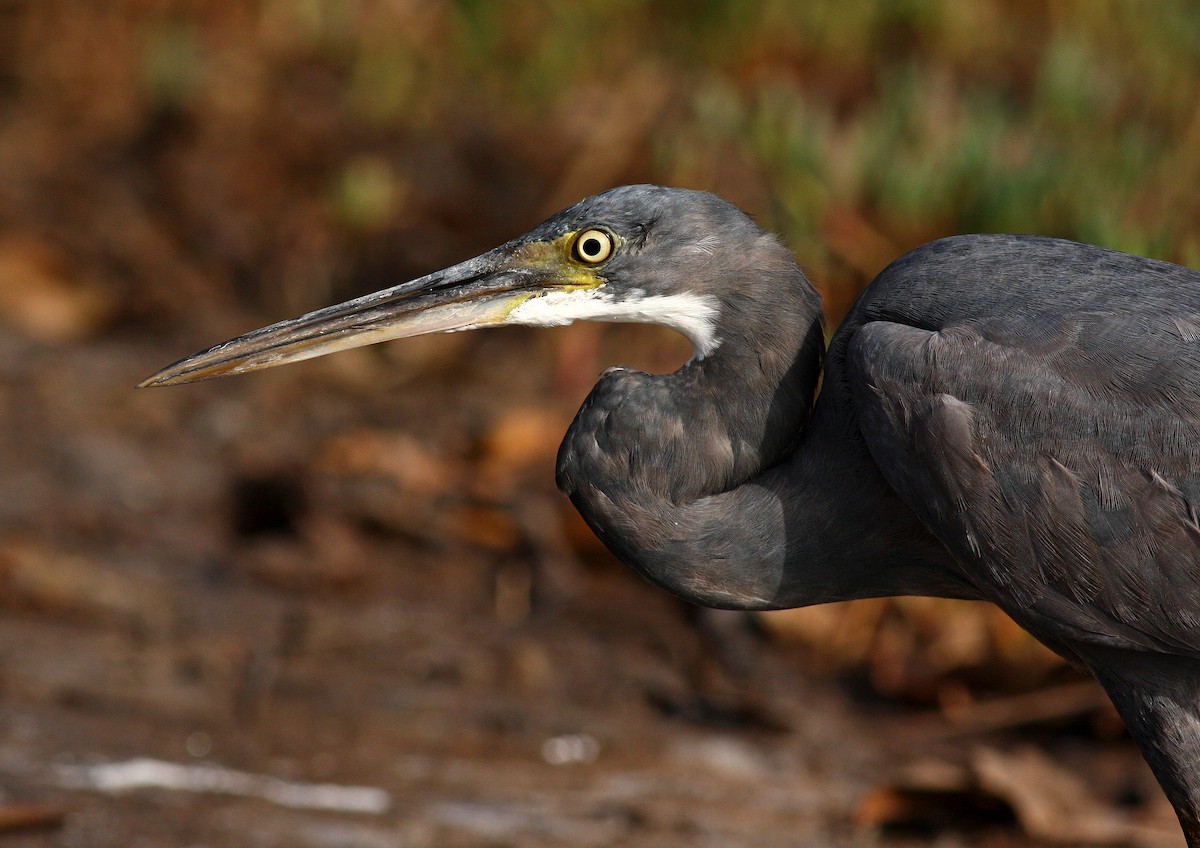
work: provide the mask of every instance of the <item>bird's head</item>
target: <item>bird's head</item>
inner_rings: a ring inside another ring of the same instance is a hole
[[[674,328],[690,338],[698,359],[710,355],[721,343],[719,320],[730,293],[718,288],[763,245],[781,248],[737,208],[709,193],[644,185],[622,187],[588,198],[552,217],[523,236],[465,262],[400,285],[259,329],[184,359],[147,378],[141,386],[171,385],[261,369],[377,342],[419,335],[505,325],[556,326],[579,320],[652,323]]]

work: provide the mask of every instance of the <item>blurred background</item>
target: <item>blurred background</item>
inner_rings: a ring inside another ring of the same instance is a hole
[[[1190,0],[812,0],[802,3],[418,0],[259,0],[255,2],[0,0],[0,845],[324,845],[328,846],[1180,844],[1171,814],[1099,692],[987,605],[900,598],[756,616],[696,612],[626,573],[593,538],[552,484],[556,445],[598,373],[612,363],[671,371],[691,353],[681,338],[643,326],[517,329],[407,341],[203,386],[135,393],[133,384],[168,361],[259,325],[410,278],[494,247],[582,197],[621,183],[654,182],[717,191],[783,237],[822,294],[832,327],[877,271],[912,246],[954,232],[1003,231],[1051,234],[1200,267],[1200,7]],[[344,797],[312,794],[323,784],[361,789]]]

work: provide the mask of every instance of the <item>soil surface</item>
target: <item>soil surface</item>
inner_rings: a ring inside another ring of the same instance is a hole
[[[629,574],[596,544],[552,485],[553,451],[579,397],[554,386],[553,370],[525,367],[555,350],[537,334],[518,331],[418,342],[399,359],[387,348],[194,387],[140,391],[131,388],[146,373],[210,339],[148,341],[136,335],[49,346],[12,333],[0,339],[0,604],[0,842],[16,846],[539,846],[1046,845],[1021,830],[1019,799],[983,792],[952,771],[997,737],[957,732],[942,718],[856,698],[843,684],[807,673],[787,641],[768,637],[760,621],[732,613],[699,613]],[[1071,718],[1046,733],[1058,761],[1086,770],[1100,798],[1125,800],[1122,824],[1163,828],[1174,845],[1171,820],[1134,751],[1121,738],[1103,744],[1070,731]],[[895,775],[930,758],[951,777],[909,785]],[[1039,736],[1028,732],[997,742],[999,752]]]

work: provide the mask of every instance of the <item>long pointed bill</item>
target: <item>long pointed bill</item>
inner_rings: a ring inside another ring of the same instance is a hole
[[[554,287],[545,264],[516,261],[513,250],[506,246],[449,268],[394,287],[259,329],[178,361],[147,378],[138,387],[173,385],[257,370],[374,343],[425,334],[456,331],[503,323],[513,309],[533,296]]]

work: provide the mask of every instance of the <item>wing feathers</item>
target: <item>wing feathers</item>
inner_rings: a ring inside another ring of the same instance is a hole
[[[1134,327],[1091,313],[1048,319],[1045,332],[988,323],[964,324],[936,332],[889,322],[869,322],[858,329],[847,349],[848,373],[864,436],[886,479],[958,558],[966,575],[1026,626],[1067,628],[1059,637],[1200,655],[1200,350],[1200,325],[1192,315]],[[1035,351],[1021,346],[1036,339]]]

